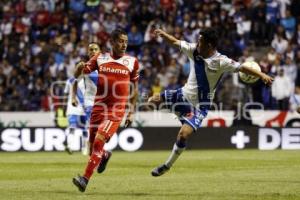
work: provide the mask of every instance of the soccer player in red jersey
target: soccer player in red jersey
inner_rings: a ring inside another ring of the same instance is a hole
[[[136,58],[126,54],[125,53],[128,43],[127,33],[122,30],[118,29],[111,33],[112,53],[99,53],[92,57],[87,63],[83,63],[77,68],[75,77],[77,77],[81,74],[88,74],[96,70],[98,71],[98,78],[97,91],[90,121],[90,141],[92,145],[92,151],[83,176],[78,175],[77,177],[73,178],[73,183],[78,187],[79,191],[84,192],[91,176],[93,173],[95,168],[98,167],[98,173],[103,172],[111,153],[107,152],[103,149],[104,145],[112,136],[117,130],[120,125],[121,121],[125,114],[125,109],[128,104],[129,106],[129,111],[125,123],[125,127],[129,126],[133,119],[133,113],[137,98],[138,90],[137,85],[137,81],[139,77],[138,70],[139,66]]]

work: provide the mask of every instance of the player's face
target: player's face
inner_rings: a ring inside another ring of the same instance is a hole
[[[208,46],[206,42],[202,36],[201,34],[198,39],[197,45],[197,49],[200,54],[204,54],[208,49]]]
[[[96,44],[90,44],[88,48],[88,55],[90,59],[92,57],[98,53],[100,53],[100,49],[98,45]]]
[[[118,55],[121,55],[125,53],[127,48],[128,43],[128,39],[127,35],[120,35],[116,40],[112,41],[112,44],[113,52]]]

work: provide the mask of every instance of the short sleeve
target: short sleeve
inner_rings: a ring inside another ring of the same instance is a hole
[[[193,57],[193,53],[196,48],[196,43],[189,43],[185,41],[180,41],[180,50],[184,53],[190,58],[192,58]]]
[[[238,72],[241,65],[240,63],[233,60],[225,56],[224,55],[221,59],[220,66],[222,71],[225,72]]]
[[[97,59],[99,55],[100,54],[98,54],[94,56],[86,63],[84,69],[83,67],[83,72],[84,74],[88,74],[96,70],[98,66],[97,63]]]
[[[130,75],[130,81],[134,82],[138,81],[139,77],[139,65],[137,59],[135,59],[133,70]]]

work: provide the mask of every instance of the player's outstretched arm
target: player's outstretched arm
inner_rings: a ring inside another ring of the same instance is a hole
[[[244,73],[252,75],[260,78],[265,84],[270,85],[271,85],[274,79],[273,77],[269,76],[266,74],[257,70],[242,65],[239,69],[239,71],[243,72]]]
[[[154,32],[156,36],[158,36],[162,38],[164,38],[162,39],[171,45],[174,46],[178,48],[180,48],[180,40],[177,39],[173,36],[160,29],[156,29]]]

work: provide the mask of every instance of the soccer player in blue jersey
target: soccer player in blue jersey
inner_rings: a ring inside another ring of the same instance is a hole
[[[245,66],[221,54],[217,50],[218,36],[216,30],[212,28],[208,28],[200,31],[199,38],[197,43],[187,43],[189,42],[179,40],[160,29],[155,30],[155,34],[160,37],[169,44],[178,48],[185,54],[188,56],[190,63],[190,73],[186,84],[182,88],[175,90],[166,90],[161,94],[155,95],[149,98],[148,102],[158,104],[164,103],[173,112],[177,114],[182,124],[182,126],[179,132],[171,154],[164,164],[163,164],[152,170],[152,176],[160,176],[169,170],[180,155],[185,150],[188,137],[200,127],[202,121],[206,116],[212,102],[216,88],[220,81],[223,73],[228,72],[238,72],[238,71],[259,77],[266,84],[272,84],[273,78],[263,73]]]
[[[86,126],[88,126],[90,121],[91,113],[94,104],[94,100],[96,95],[97,89],[98,73],[99,72],[95,71],[88,75],[84,76],[79,80],[76,79],[80,76],[76,75],[78,74],[74,74],[75,80],[73,85],[73,89],[72,104],[74,106],[78,105],[78,98],[76,98],[76,92],[78,89],[78,84],[83,84],[85,89],[83,95],[84,100],[84,104],[83,104],[86,117]],[[100,47],[98,44],[93,42],[88,45],[88,59],[92,58],[92,57],[101,52]],[[87,141],[88,139],[88,135],[84,133],[82,142],[83,146],[83,154],[85,155],[91,152],[91,150],[87,150],[92,147],[90,146]],[[80,64],[79,62],[76,67],[77,69]]]
[[[73,77],[71,78],[70,78],[66,81],[66,85],[64,90],[64,94],[68,96],[66,106],[66,113],[68,120],[68,129],[67,134],[74,134],[75,129],[81,129],[83,133],[83,135],[87,135],[86,122],[86,115],[84,111],[84,100],[83,96],[84,90],[85,89],[83,84],[79,84],[77,89],[74,95],[72,93],[72,86],[75,82],[75,78]],[[72,150],[69,146],[68,137],[66,137],[66,139],[64,143],[65,149],[69,154],[72,154]],[[75,105],[72,104],[72,99],[74,98],[79,102]]]

